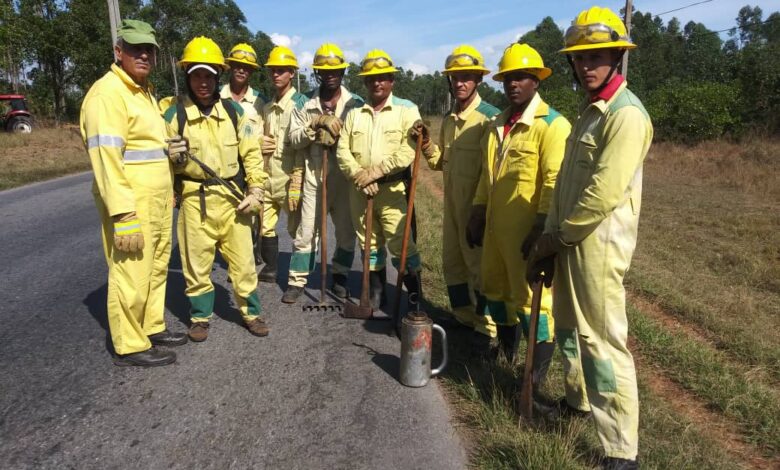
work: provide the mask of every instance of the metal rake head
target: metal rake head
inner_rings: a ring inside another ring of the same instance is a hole
[[[303,305],[302,308],[303,311],[312,312],[321,312],[325,313],[328,312],[332,312],[337,313],[342,311],[342,305],[335,303],[320,303],[316,304],[311,304]]]

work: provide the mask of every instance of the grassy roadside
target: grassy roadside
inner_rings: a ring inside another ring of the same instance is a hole
[[[91,167],[77,128],[37,128],[30,134],[18,134],[0,133],[0,190],[7,189],[38,181],[87,170]]]

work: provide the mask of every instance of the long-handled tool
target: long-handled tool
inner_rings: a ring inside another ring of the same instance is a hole
[[[369,266],[372,235],[373,215],[373,196],[367,196],[367,200],[365,216],[365,228],[363,256],[363,265],[361,294],[359,306],[349,302],[345,302],[344,306],[344,310],[341,316],[345,318],[364,319],[370,319],[373,314],[373,309],[370,302],[369,295],[369,274],[370,264]]]
[[[313,304],[309,303],[302,306],[302,310],[307,311],[326,311],[341,312],[342,306],[340,303],[326,302],[327,264],[327,218],[328,206],[327,189],[328,167],[328,147],[322,145],[323,151],[321,176],[320,213],[320,226],[319,230],[321,266],[321,277],[320,296],[319,303]]]
[[[400,339],[400,332],[399,317],[403,278],[406,271],[406,264],[408,252],[408,247],[411,231],[414,209],[414,200],[416,192],[417,179],[419,170],[419,164],[421,159],[422,143],[423,139],[422,136],[418,136],[416,144],[415,155],[413,163],[411,180],[408,197],[406,218],[403,237],[400,261],[398,270],[395,297],[395,301],[392,318],[393,324]]]
[[[222,178],[211,168],[196,157],[194,155],[188,154],[188,158],[190,159],[198,165],[199,165],[204,172],[220,184],[226,187],[231,193],[235,197],[239,200],[239,202],[244,200],[244,195],[239,192],[234,186],[230,184]]]
[[[542,291],[542,280],[537,280],[532,285],[532,297],[528,336],[527,341],[527,348],[521,393],[519,401],[520,412],[522,417],[528,420],[532,419],[533,411],[533,365],[541,303]]]

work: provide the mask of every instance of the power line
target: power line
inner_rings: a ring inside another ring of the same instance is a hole
[[[670,13],[686,9],[691,7],[694,6],[711,2],[714,0],[703,0],[705,1],[701,1],[694,3],[678,8],[663,12],[659,13],[653,16],[661,16]]]
[[[780,17],[774,17],[776,18],[771,18],[758,23],[753,23],[743,26],[735,26],[730,28],[722,29],[724,30],[713,31],[707,32],[713,34],[725,32],[735,30],[745,29],[753,27],[762,25],[768,23],[773,22],[780,19]]]

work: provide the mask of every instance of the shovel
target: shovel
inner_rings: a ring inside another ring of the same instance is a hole
[[[365,216],[365,231],[364,240],[362,281],[360,302],[358,306],[350,302],[344,302],[344,312],[340,315],[344,318],[361,319],[370,319],[373,314],[373,309],[370,302],[369,295],[369,267],[372,234],[373,216],[373,196],[367,196],[367,202]]]
[[[531,420],[533,416],[533,376],[533,364],[537,333],[540,312],[542,292],[542,281],[538,280],[532,283],[532,297],[528,337],[522,386],[519,402],[521,416],[527,420]],[[518,423],[520,425],[522,421]]]
[[[320,210],[321,214],[320,229],[321,280],[319,303],[309,303],[302,306],[302,311],[342,312],[342,306],[340,303],[326,302],[327,264],[327,205],[327,188],[328,166],[328,147],[323,146],[322,168],[321,175],[321,193]]]

